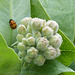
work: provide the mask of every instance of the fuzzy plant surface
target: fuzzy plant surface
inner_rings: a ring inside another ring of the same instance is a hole
[[[74,47],[75,41],[75,23],[74,25],[75,19],[74,20],[75,10],[75,0],[36,0],[0,0],[0,75],[75,75],[75,65],[73,61],[74,61],[75,59],[75,45]],[[10,19],[14,20],[16,22],[17,28],[13,29],[12,29],[10,24],[9,23]],[[56,23],[56,26],[53,25]],[[58,22],[59,26],[57,24]],[[26,19],[26,23],[25,21]],[[41,27],[40,25],[41,23]],[[22,28],[22,32],[21,30]],[[14,43],[15,41],[15,45]],[[73,63],[72,65],[72,61]],[[58,42],[55,42],[56,41]]]
[[[57,32],[59,28],[59,26],[57,22],[52,20],[49,20],[46,22],[47,21],[39,18],[35,18],[27,17],[23,19],[22,18],[21,23],[17,29],[18,33],[16,39],[17,37],[18,46],[17,44],[18,51],[19,49],[18,55],[21,59],[23,63],[22,64],[34,62],[33,63],[39,66],[42,66],[46,60],[50,60],[54,59],[60,55],[61,53],[59,48],[61,45],[63,40],[62,39],[61,35],[57,33]],[[22,60],[23,59],[25,60]]]

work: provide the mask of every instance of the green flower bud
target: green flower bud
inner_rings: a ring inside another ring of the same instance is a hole
[[[45,49],[49,46],[49,42],[46,38],[42,37],[38,39],[40,40],[37,41],[37,49],[39,49],[41,51],[47,50]]]
[[[37,57],[38,53],[37,55],[38,51],[36,48],[32,47],[31,48],[27,50],[27,54],[30,58],[34,58]]]
[[[57,33],[54,35],[62,40],[60,41],[63,41],[61,35]]]
[[[25,57],[26,55],[26,51],[21,52],[20,50],[18,53],[19,58],[20,57]]]
[[[32,47],[30,46],[26,46],[26,50],[30,49]]]
[[[33,35],[36,40],[38,38],[41,37],[41,34],[38,30],[38,32],[34,32]]]
[[[48,37],[48,38],[52,36],[54,33],[53,29],[48,26],[45,26],[42,30],[42,35]]]
[[[25,37],[21,34],[18,34],[17,37],[16,37],[18,42],[21,42],[23,40],[21,39]]]
[[[32,30],[38,31],[38,29],[39,31],[41,27],[41,23],[38,18],[33,18],[31,21],[31,26]]]
[[[25,61],[29,63],[33,60],[27,55],[25,57]]]
[[[53,29],[56,34],[57,32],[59,27],[57,22],[52,20],[48,20],[50,21],[47,21],[46,25],[47,25]]]
[[[55,48],[54,48],[51,46],[50,46],[46,49],[48,50],[45,50],[43,55],[44,55],[46,59],[51,60],[49,59],[54,59],[56,56],[56,52]]]
[[[25,35],[26,33],[26,27],[23,25],[19,25],[18,29],[18,33],[21,34]]]
[[[28,38],[32,36],[32,34],[31,33],[27,33],[26,36],[26,38]]]
[[[22,38],[22,43],[25,45],[27,45],[27,39],[26,38]]]
[[[56,34],[57,35],[52,36],[49,40],[51,45],[56,48],[60,47],[62,43],[62,37],[61,37]]]
[[[28,45],[30,46],[35,45],[35,38],[33,37],[29,37],[27,40]]]
[[[33,61],[36,65],[41,66],[44,64],[45,60],[45,59],[42,55],[38,55],[36,58],[35,57]]]
[[[28,34],[29,33],[32,33],[32,30],[30,26],[28,24],[27,29]]]
[[[41,23],[42,29],[45,25],[46,27],[46,20],[40,19],[38,20],[42,22]]]
[[[23,52],[23,51],[27,50],[26,49],[25,45],[21,42],[19,42],[17,46],[18,49]]]
[[[21,20],[21,24],[23,24],[26,28],[28,26],[30,21],[31,21],[32,18],[31,17],[27,17]]]
[[[59,57],[61,54],[59,47],[57,50],[56,48],[56,57]]]

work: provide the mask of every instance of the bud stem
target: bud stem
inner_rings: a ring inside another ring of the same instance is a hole
[[[18,41],[17,41],[10,46],[12,47],[18,43]]]

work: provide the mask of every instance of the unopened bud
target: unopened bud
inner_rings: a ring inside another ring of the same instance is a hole
[[[42,35],[47,37],[51,37],[54,33],[53,29],[48,26],[45,26],[42,30]]]
[[[38,53],[37,55],[38,51],[36,48],[32,47],[31,48],[27,50],[27,54],[30,58],[34,58],[37,57]]]
[[[57,35],[52,36],[49,40],[51,45],[56,48],[60,47],[62,43],[62,36],[61,38]]]
[[[61,53],[59,48],[57,49],[56,50],[56,57],[60,56]]]
[[[25,35],[26,33],[26,27],[23,25],[19,25],[18,29],[18,33],[21,34]]]
[[[29,37],[27,40],[28,45],[30,46],[35,45],[35,38],[33,37]]]
[[[21,34],[18,34],[17,37],[16,37],[18,42],[21,42],[23,40],[21,39],[25,37]]]
[[[31,33],[27,33],[26,36],[26,38],[28,38],[32,36],[32,34]]]
[[[25,57],[25,61],[29,63],[33,60],[27,55]]]
[[[44,51],[44,55],[46,59],[51,60],[49,59],[54,59],[56,56],[56,52],[55,48],[54,48],[51,46],[50,45],[47,49],[47,50]]]
[[[35,59],[34,57],[34,60],[33,60],[36,65],[41,66],[44,64],[45,60],[45,59],[42,55],[38,55]]]
[[[17,46],[20,51],[25,51],[26,49],[25,45],[21,42],[19,42]]]
[[[31,21],[31,26],[32,30],[36,30],[34,31],[40,30],[41,26],[41,24],[38,18],[33,18]]]
[[[45,49],[49,46],[49,42],[46,38],[42,37],[38,39],[40,40],[37,41],[37,48],[41,51],[47,50]]]
[[[27,39],[26,38],[22,38],[22,43],[25,45],[27,45]]]
[[[52,20],[48,20],[50,21],[47,21],[46,25],[47,25],[53,29],[56,34],[57,32],[59,27],[57,22]]]
[[[25,57],[26,55],[26,51],[21,52],[20,50],[18,53],[19,58],[20,57]]]
[[[31,17],[27,17],[21,20],[21,24],[25,25],[26,28],[28,26],[30,21],[31,21],[32,18]]]

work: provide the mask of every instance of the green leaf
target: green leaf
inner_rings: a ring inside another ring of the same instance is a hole
[[[58,75],[75,75],[75,72],[65,72],[60,74]]]
[[[69,67],[75,71],[75,59],[69,66]]]
[[[62,36],[63,40],[62,46],[60,48],[62,53],[60,57],[56,59],[58,60],[62,63],[67,66],[75,59],[75,47],[74,46],[68,38],[59,30],[58,33]],[[46,11],[46,9],[52,10],[50,8],[53,6],[49,7],[50,4],[53,5],[50,3],[48,3],[50,1],[48,0],[47,1],[43,0],[31,0],[31,8],[32,6],[31,13],[32,18],[33,17],[37,17],[42,18],[47,20],[51,19],[49,14],[50,12],[53,13],[52,11]],[[47,7],[43,7],[44,3],[46,6]],[[54,14],[51,15],[54,15],[57,13],[55,11]],[[49,5],[46,4],[46,2],[47,2]],[[57,5],[58,4],[54,5],[57,6]],[[42,16],[41,14],[42,12]],[[50,0],[51,1],[53,0]],[[54,0],[54,1],[55,1],[56,0]],[[60,2],[60,1],[59,0],[59,2]],[[63,0],[63,2],[64,2],[64,1]],[[61,7],[60,8],[61,10]],[[65,8],[64,7],[64,9],[65,9]],[[37,12],[37,10],[38,10],[38,11]],[[60,18],[59,19],[60,21]],[[61,27],[61,26],[60,25],[60,27]],[[65,27],[64,28],[65,30]],[[69,31],[68,30],[68,32],[69,32]],[[71,36],[71,35],[70,34],[70,36]]]
[[[66,67],[60,63],[56,60],[48,60],[50,61],[46,61],[44,65],[39,67],[39,66],[32,64],[25,68],[21,71],[20,75],[57,75],[63,72],[73,72],[73,70],[69,69],[71,68]]]
[[[21,66],[20,64],[21,64],[20,60],[17,55],[14,51],[14,50],[8,47],[6,43],[1,34],[0,35],[0,75],[19,75],[20,70]]]
[[[64,33],[65,35],[69,37],[72,42],[74,41],[75,35],[74,37],[75,31],[75,23],[74,25],[75,19],[73,18],[75,18],[74,14],[75,15],[74,11],[75,12],[74,8],[75,10],[74,2],[75,4],[75,0],[64,0],[66,1],[60,0],[61,1],[57,0],[46,0],[48,1],[44,0],[39,0],[39,1],[47,13],[51,18],[59,23],[60,27],[60,28]]]
[[[9,24],[9,20],[11,19],[15,20],[16,24],[17,22],[17,27],[20,23],[20,20],[23,18],[28,16],[29,18],[30,14],[30,0],[0,0],[0,31],[5,39],[7,43],[9,46],[16,41],[17,29],[11,29]]]

